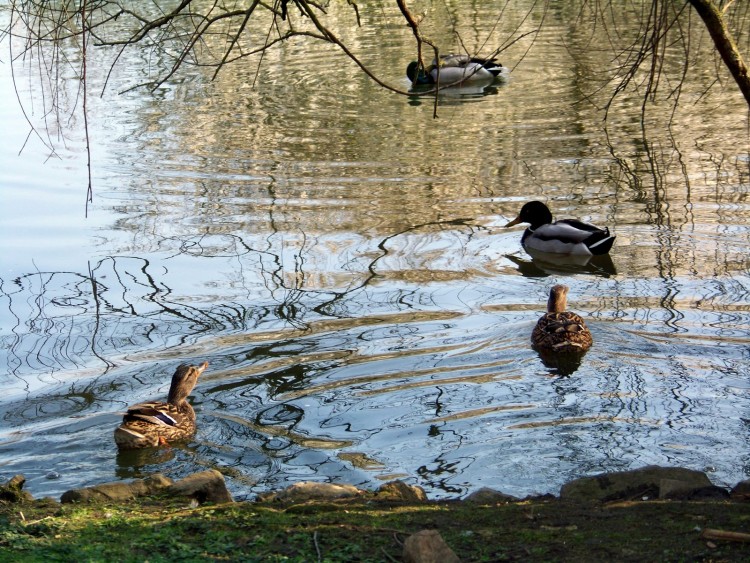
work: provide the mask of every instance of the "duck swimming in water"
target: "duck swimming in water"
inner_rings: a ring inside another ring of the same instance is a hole
[[[406,74],[414,85],[435,85],[439,80],[442,85],[459,84],[463,83],[493,80],[503,72],[504,68],[495,58],[487,59],[461,54],[450,54],[439,57],[439,63],[434,59],[431,65],[425,68],[420,66],[419,62],[415,61],[408,64]]]
[[[208,361],[198,366],[183,364],[178,367],[173,375],[166,403],[157,401],[141,403],[129,407],[120,426],[114,430],[114,439],[119,449],[134,449],[167,445],[171,442],[189,438],[196,432],[196,420],[195,413],[187,398],[194,388],[199,377],[208,365]]]
[[[577,314],[566,310],[567,302],[568,287],[559,283],[551,288],[547,306],[547,313],[540,318],[532,332],[531,339],[534,349],[542,353],[548,354],[552,353],[557,354],[576,353],[581,354],[589,349],[593,342],[592,336],[583,319]]]
[[[616,237],[610,234],[608,227],[602,228],[574,219],[564,219],[552,223],[552,215],[549,209],[544,203],[537,201],[531,201],[522,206],[519,216],[505,226],[510,227],[520,223],[529,223],[529,227],[524,232],[521,241],[523,249],[554,254],[563,254],[584,256],[601,255],[608,253],[612,247]]]

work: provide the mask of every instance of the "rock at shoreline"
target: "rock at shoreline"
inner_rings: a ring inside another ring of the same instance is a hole
[[[571,481],[562,486],[560,496],[561,500],[594,501],[634,500],[663,498],[692,498],[692,495],[700,496],[699,491],[708,492],[715,492],[715,488],[705,473],[691,469],[654,466],[648,466],[635,470],[600,474],[592,477],[585,477]]]
[[[28,492],[22,490],[26,480],[25,475],[18,474],[13,477],[7,482],[0,487],[0,501],[11,503],[34,501],[33,496]]]
[[[184,496],[192,498],[202,504],[206,502],[211,502],[216,504],[233,502],[233,498],[227,489],[223,475],[217,470],[212,469],[190,475],[168,486],[165,492],[170,495],[175,496]]]
[[[200,503],[210,502],[217,503],[234,502],[228,491],[222,474],[214,469],[193,474],[176,482],[160,473],[143,479],[139,479],[129,482],[112,482],[85,488],[70,490],[63,494],[61,498],[61,503],[87,502],[101,500],[120,502],[130,500],[136,497],[157,494],[164,494],[172,496],[189,497]]]
[[[606,502],[622,500],[725,500],[750,501],[750,480],[739,482],[731,491],[713,484],[704,472],[676,467],[647,466],[636,470],[608,473],[573,480],[563,485],[559,496],[559,500]],[[213,469],[193,474],[176,482],[161,474],[126,482],[119,481],[66,491],[61,498],[62,503],[101,501],[126,502],[137,497],[159,494],[191,498],[198,502],[226,503],[234,502],[221,473]],[[362,497],[379,500],[410,503],[429,502],[425,491],[420,487],[397,480],[383,484],[374,494],[349,485],[312,482],[298,482],[282,490],[258,495],[258,501],[265,502],[306,503],[310,501],[325,502]],[[486,487],[475,491],[464,498],[464,502],[480,504],[502,504],[530,500],[553,500],[554,496],[550,494],[522,499]],[[0,502],[8,503],[34,501],[32,495],[23,489],[26,480],[23,475],[16,475],[0,487]]]
[[[342,485],[329,483],[307,482],[300,482],[292,485],[280,491],[262,494],[257,498],[262,502],[274,502],[301,503],[311,501],[320,501],[325,502],[358,497],[367,495],[368,493],[351,485]],[[408,485],[402,481],[396,480],[382,485],[374,494],[380,500],[391,500],[401,502],[427,502],[427,495],[421,487]]]
[[[110,482],[90,487],[70,490],[61,495],[61,503],[73,503],[88,502],[96,500],[106,500],[118,502],[130,500],[136,497],[153,494],[171,485],[173,481],[160,473],[143,479],[139,479],[129,482]]]
[[[733,487],[731,491],[731,498],[735,500],[747,501],[750,500],[750,480],[745,480],[740,482]]]
[[[659,498],[673,500],[708,500],[710,499],[721,500],[729,498],[729,493],[726,489],[713,485],[704,486],[680,480],[668,479],[661,479],[659,486]]]
[[[428,500],[424,489],[418,486],[411,486],[400,480],[395,480],[381,485],[375,495],[380,499],[384,499],[405,502],[425,502]]]
[[[479,504],[505,504],[514,502],[518,502],[522,499],[501,492],[488,487],[483,487],[466,496],[463,501]]]
[[[364,494],[362,491],[351,485],[341,485],[329,483],[307,482],[298,482],[280,491],[259,495],[259,500],[266,502],[272,502],[276,501],[296,503],[311,501],[330,501],[345,498],[352,498]]]

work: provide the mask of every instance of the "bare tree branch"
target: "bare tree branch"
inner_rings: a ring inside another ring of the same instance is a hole
[[[750,106],[750,79],[748,75],[748,69],[732,35],[725,22],[724,15],[733,2],[729,2],[722,11],[717,4],[711,0],[689,0],[690,3],[703,20],[709,33],[713,39],[714,43],[726,66],[731,73],[747,102]]]

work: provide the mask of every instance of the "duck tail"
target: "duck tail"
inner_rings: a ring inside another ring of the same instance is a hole
[[[480,64],[484,68],[495,76],[497,76],[503,72],[503,65],[494,58],[490,59],[475,57],[471,57],[471,62]]]
[[[600,232],[594,234],[584,241],[584,243],[593,255],[602,255],[608,253],[611,249],[617,236],[609,234],[609,229],[605,228]]]
[[[494,59],[484,59],[475,57],[471,59],[471,62],[480,64],[484,68],[491,73],[495,77],[499,75],[503,72],[503,68],[502,64],[498,62]]]

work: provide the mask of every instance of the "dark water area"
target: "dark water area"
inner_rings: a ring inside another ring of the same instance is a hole
[[[500,56],[510,75],[488,87],[443,93],[434,119],[432,97],[401,97],[379,88],[331,46],[293,40],[257,59],[239,61],[212,82],[210,73],[187,69],[155,91],[127,90],[156,62],[134,49],[118,64],[103,97],[90,97],[94,200],[85,219],[86,157],[81,118],[68,121],[55,157],[29,130],[17,101],[7,56],[0,57],[1,119],[8,126],[0,154],[4,217],[0,224],[0,478],[24,472],[33,495],[58,495],[66,489],[161,471],[175,478],[208,467],[221,470],[238,498],[303,480],[349,483],[369,489],[397,476],[425,488],[431,498],[462,496],[485,485],[516,495],[551,492],[575,476],[659,464],[706,470],[717,485],[748,478],[750,330],[750,231],[747,106],[730,81],[705,92],[717,68],[711,50],[696,54],[676,112],[660,97],[644,116],[639,92],[623,93],[603,119],[608,90],[595,91],[612,58],[600,44],[576,51],[592,38],[553,2],[541,32],[515,44]],[[210,363],[192,396],[199,423],[196,439],[185,446],[118,455],[111,435],[127,404],[164,396],[178,363]],[[577,217],[609,228],[618,238],[609,257],[575,265],[530,257],[520,246],[521,228],[503,228],[531,198],[547,202],[557,217]],[[384,81],[408,90],[404,69],[414,55],[413,39],[390,4],[363,13],[363,28],[351,26],[350,7],[332,4],[342,37]],[[554,283],[570,285],[570,307],[587,319],[595,344],[571,374],[546,366],[530,346],[529,336]],[[502,30],[495,28],[497,5],[427,4],[426,32],[447,50],[460,49],[450,30],[457,29],[469,49],[502,43],[512,30],[532,31],[538,23],[521,5],[504,13]],[[29,109],[36,82],[15,68],[19,97]],[[103,83],[113,53],[92,60],[91,80]],[[682,64],[677,48],[665,54],[666,66]],[[33,103],[32,120],[44,121]]]

